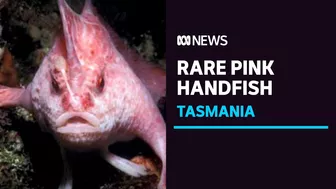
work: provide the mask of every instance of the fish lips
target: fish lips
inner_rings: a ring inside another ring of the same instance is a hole
[[[93,132],[98,132],[99,130],[100,122],[98,118],[94,115],[90,113],[86,112],[67,112],[63,114],[56,120],[56,127],[58,132],[63,133],[74,133]]]

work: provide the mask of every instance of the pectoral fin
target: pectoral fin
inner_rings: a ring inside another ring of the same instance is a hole
[[[127,128],[129,132],[136,134],[140,138],[146,142],[154,151],[161,160],[162,164],[162,168],[160,176],[160,181],[158,185],[158,189],[166,189],[166,125],[163,118],[158,110],[154,105],[146,104],[142,104],[134,115],[131,125]]]
[[[127,174],[132,176],[137,177],[144,176],[148,174],[145,167],[143,165],[139,165],[131,161],[124,158],[118,156],[114,154],[109,152],[108,149],[103,149],[101,153],[101,156],[109,163],[113,166]]]
[[[26,88],[13,88],[0,85],[0,107],[8,107],[21,106],[28,110],[31,110],[31,103],[30,90],[30,86],[29,86]]]

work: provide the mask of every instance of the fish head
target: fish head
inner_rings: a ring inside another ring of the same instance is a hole
[[[32,92],[33,100],[38,111],[44,112],[43,116],[47,123],[49,130],[61,136],[64,140],[73,141],[86,141],[101,137],[101,135],[110,131],[117,121],[113,112],[113,104],[109,103],[111,100],[111,93],[117,93],[116,88],[112,83],[115,68],[121,62],[120,57],[112,45],[108,31],[95,15],[91,4],[85,6],[82,14],[78,14],[71,9],[64,0],[58,0],[62,21],[63,30],[57,37],[53,47],[44,59],[43,65],[38,75]]]

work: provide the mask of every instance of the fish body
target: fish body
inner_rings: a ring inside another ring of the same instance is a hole
[[[99,150],[104,159],[117,168],[132,176],[141,176],[147,174],[145,167],[134,163],[109,152],[107,147],[115,142],[128,141],[138,137],[148,143],[160,158],[163,166],[158,187],[162,189],[166,189],[166,127],[162,116],[157,106],[158,101],[165,91],[165,72],[143,60],[134,52],[128,49],[114,31],[101,21],[91,2],[87,1],[81,14],[75,13],[64,0],[58,0],[59,7],[63,26],[63,30],[58,35],[52,48],[43,61],[31,83],[25,88],[11,88],[0,85],[0,107],[22,106],[31,111],[43,130],[52,134],[59,143],[62,148],[79,151]],[[72,189],[71,173],[66,171],[59,189]]]

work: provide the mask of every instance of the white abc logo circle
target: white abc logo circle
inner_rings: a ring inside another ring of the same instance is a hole
[[[177,38],[177,45],[180,46],[189,46],[191,43],[191,37],[188,35],[178,35]]]

